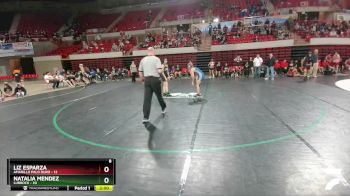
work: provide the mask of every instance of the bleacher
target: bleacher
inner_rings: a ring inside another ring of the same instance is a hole
[[[80,31],[83,32],[87,30],[88,29],[93,29],[106,28],[110,25],[111,25],[113,21],[117,19],[120,15],[119,13],[117,14],[109,14],[91,13],[87,13],[89,14],[84,14],[78,17],[78,21],[80,25]]]
[[[275,0],[271,2],[273,2],[276,8],[281,8],[298,7],[307,7],[324,6],[329,6],[332,4],[325,1],[313,0],[281,0],[279,1]]]
[[[47,37],[52,37],[54,33],[58,31],[60,27],[62,27],[68,19],[70,14],[66,14],[61,12],[57,13],[47,12],[28,12],[26,13],[21,13],[21,17],[18,25],[17,32],[21,32],[19,33],[24,34],[30,33],[31,37],[35,37],[39,35],[41,31],[44,31]]]
[[[80,45],[73,45],[69,46],[62,46],[46,54],[48,56],[60,55],[63,57],[61,58],[66,58],[71,54],[78,52],[80,49],[81,51],[82,46]]]
[[[235,0],[213,0],[213,8],[212,12],[214,17],[219,17],[221,21],[225,21],[236,20],[243,17],[239,14],[242,10],[247,9],[247,14],[249,15],[251,11],[253,5],[256,9],[256,14],[259,15],[259,9],[258,9],[261,4],[260,0],[252,0],[248,2],[249,1]]]
[[[188,19],[203,18],[204,18],[205,14],[205,9],[202,7],[197,3],[193,4],[182,5],[172,6],[168,8],[167,9],[162,19],[164,21],[172,21]]]
[[[249,34],[242,36],[244,37],[237,38],[229,34],[226,36],[227,40],[227,44],[238,44],[245,43],[258,42],[275,41],[276,39],[274,36],[270,35],[259,35]],[[212,44],[215,45],[222,45],[217,40],[213,40]],[[256,40],[257,38],[257,42]]]
[[[114,31],[119,31],[117,32],[124,31],[129,31],[140,30],[148,28],[152,22],[158,14],[160,10],[161,9],[149,9],[151,10],[146,10],[132,11],[128,12],[118,24],[116,24]]]

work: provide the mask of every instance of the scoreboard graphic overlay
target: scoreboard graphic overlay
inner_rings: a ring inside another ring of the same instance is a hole
[[[108,159],[7,159],[7,183],[12,191],[113,191],[115,183],[115,159],[110,158]]]

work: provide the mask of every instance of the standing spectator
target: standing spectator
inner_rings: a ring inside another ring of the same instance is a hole
[[[234,61],[236,64],[234,65],[238,66],[241,66],[243,60],[240,56],[239,54],[234,60]]]
[[[315,49],[312,56],[311,60],[312,64],[312,76],[315,78],[317,78],[318,69],[319,65],[319,60],[318,53],[319,53],[318,49]],[[339,57],[340,59],[340,56]]]
[[[215,73],[216,77],[221,77],[222,74],[221,73],[222,67],[220,62],[218,62],[216,66],[216,75]]]
[[[159,79],[162,68],[161,62],[159,58],[155,56],[155,53],[154,48],[150,47],[149,49],[148,47],[148,56],[144,57],[141,61],[139,66],[139,70],[141,79],[141,81],[144,81],[144,85],[145,89],[144,94],[143,111],[144,117],[142,122],[144,123],[148,123],[150,121],[149,118],[151,110],[152,99],[153,93],[155,93],[157,97],[162,110],[162,113],[165,114],[166,110],[166,103],[165,103],[161,94],[161,83]]]
[[[208,64],[209,70],[209,79],[214,78],[215,78],[215,72],[214,74],[215,67],[215,63],[213,59],[212,58]]]
[[[266,65],[267,67],[265,78],[265,80],[268,80],[270,76],[271,80],[274,80],[274,76],[275,72],[274,67],[276,63],[276,59],[271,52],[269,55],[269,57]]]
[[[260,56],[260,54],[256,54],[258,55],[254,58],[253,62],[254,66],[254,78],[260,78],[261,68],[263,61],[263,60]]]
[[[307,56],[303,58],[302,62],[303,68],[303,73],[305,78],[309,78],[312,73],[311,67],[313,63],[311,62],[313,62],[312,57],[313,56],[312,51],[309,51],[308,55]]]
[[[341,58],[338,52],[335,52],[333,56],[333,66],[335,67],[335,71],[336,75],[338,73],[341,61]]]
[[[136,64],[135,64],[133,60],[130,66],[130,70],[132,78],[132,83],[135,83],[136,82],[137,68]]]
[[[13,74],[16,83],[20,83],[21,81],[22,74],[19,72],[15,72],[14,75]]]
[[[162,73],[160,73],[160,75],[163,81],[163,96],[171,96],[170,92],[169,91],[169,85],[170,77],[168,64],[167,59],[166,57],[164,60],[164,63],[162,65]]]

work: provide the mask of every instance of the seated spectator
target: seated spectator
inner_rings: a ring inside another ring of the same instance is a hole
[[[296,66],[299,75],[303,75],[304,71],[303,72],[304,68],[302,64],[300,64],[302,63],[297,60],[295,60],[294,65],[295,68]]]
[[[111,71],[109,75],[109,79],[114,80],[115,80],[116,76],[116,70],[114,66],[113,66]]]
[[[324,74],[325,69],[329,66],[330,63],[325,60],[327,59],[325,59],[319,63],[319,72],[323,74]]]
[[[284,77],[287,73],[288,71],[288,64],[287,60],[283,60],[280,64],[281,74],[283,74]]]
[[[7,83],[9,82],[5,82],[4,85],[4,93],[3,91],[5,99],[6,97],[10,97],[13,96],[13,91],[12,87]]]
[[[231,66],[230,65],[229,70],[230,77],[236,77],[237,73],[236,75],[236,66]]]
[[[97,72],[93,69],[91,69],[89,73],[91,79],[93,83],[95,83],[97,78]]]
[[[103,81],[105,81],[109,79],[109,76],[110,74],[107,68],[104,68],[103,72],[102,70],[101,73],[101,77]]]
[[[3,93],[1,89],[0,90],[0,103],[4,102],[5,98]]]
[[[290,77],[292,77],[299,76],[298,71],[296,67],[296,65],[295,67],[293,63],[292,60],[288,66],[287,76]]]
[[[120,50],[117,44],[115,43],[113,43],[111,48],[111,52],[119,52]]]
[[[65,74],[65,78],[69,81],[70,81],[70,82],[73,86],[77,86],[76,79],[75,81],[75,76],[71,71],[67,71],[66,76]]]
[[[65,86],[66,85],[70,87],[75,87],[75,85],[74,85],[66,78],[65,73],[64,71],[60,71],[62,72],[58,72],[56,75],[56,79],[60,81],[58,82],[62,82]]]
[[[229,78],[230,76],[229,68],[227,63],[225,63],[223,71],[223,73],[225,77],[225,78]]]
[[[17,98],[24,98],[22,97],[26,96],[27,92],[25,88],[19,83],[18,82],[14,91],[14,95],[15,94]]]
[[[176,71],[175,66],[172,66],[170,70],[170,76],[171,78],[175,78],[175,73]]]
[[[180,65],[178,65],[176,66],[175,75],[174,73],[175,78],[181,77],[181,69]]]
[[[277,75],[281,75],[282,71],[281,66],[281,62],[280,64],[279,60],[276,60],[274,67],[275,71],[277,74]]]
[[[119,68],[118,69],[115,76],[117,80],[117,81],[122,80],[124,79],[124,75],[122,70],[123,69]]]
[[[344,64],[345,68],[345,70],[348,70],[349,72],[350,68],[350,58],[348,58],[345,62]]]
[[[59,85],[60,81],[53,76],[50,72],[46,72],[44,75],[44,79],[47,84],[52,84],[52,88],[55,89],[59,87]]]

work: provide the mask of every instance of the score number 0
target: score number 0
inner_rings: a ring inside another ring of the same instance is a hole
[[[108,168],[110,167],[106,166],[104,168],[104,172],[107,173],[108,173],[110,169]],[[109,183],[109,178],[107,177],[104,178],[104,183],[107,184]]]

